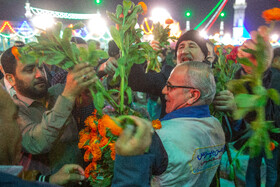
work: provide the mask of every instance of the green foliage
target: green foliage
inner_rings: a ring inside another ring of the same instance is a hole
[[[107,58],[108,56],[106,52],[101,50],[97,50],[94,42],[89,42],[88,49],[84,48],[85,47],[78,48],[75,43],[71,43],[72,31],[73,30],[81,28],[85,26],[81,23],[76,24],[73,29],[69,28],[62,29],[62,24],[57,22],[54,27],[43,32],[37,37],[38,42],[29,43],[25,46],[19,49],[19,51],[21,54],[21,58],[22,62],[27,63],[37,63],[41,64],[43,63],[51,65],[55,65],[65,70],[72,69],[76,64],[88,62],[93,66],[97,65],[99,60],[103,58]],[[97,83],[91,86],[90,89],[93,96],[97,95],[97,99],[96,97],[95,100],[96,107],[99,113],[102,113],[102,109],[104,105],[104,98],[113,106],[117,106],[117,105],[106,91],[102,84],[97,79]]]
[[[117,28],[113,26],[110,29],[111,35],[121,52],[121,56],[118,60],[118,67],[115,73],[111,82],[113,84],[120,84],[120,92],[119,97],[120,103],[116,111],[119,111],[119,115],[128,113],[125,113],[131,110],[125,110],[124,98],[126,93],[129,103],[132,101],[132,94],[131,90],[128,86],[128,76],[131,68],[134,63],[140,64],[145,62],[149,58],[156,56],[150,54],[154,53],[152,47],[146,42],[141,42],[142,34],[142,30],[134,28],[137,22],[138,14],[143,12],[141,5],[136,5],[130,1],[124,0],[123,5],[118,5],[116,9],[116,13],[107,12],[108,17],[117,24]]]
[[[221,46],[217,48],[218,52],[218,60],[216,64],[214,64],[214,67],[213,72],[215,76],[216,82],[216,93],[218,93],[226,89],[231,86],[232,87],[240,83],[238,82],[234,82],[233,78],[235,74],[240,67],[240,64],[235,62],[231,60],[227,60],[226,56],[230,54],[232,49],[227,47],[228,46]],[[215,110],[215,109],[211,104],[210,108],[211,114],[221,121],[222,121],[222,118],[225,114],[222,112]],[[230,86],[226,85],[230,82],[228,81],[233,81]],[[242,89],[242,87],[239,88]],[[244,90],[246,90],[245,87]]]
[[[251,54],[256,58],[255,66],[249,59],[245,58],[239,59],[239,62],[244,65],[252,68],[252,73],[242,76],[242,78],[238,80],[233,80],[228,83],[228,87],[235,95],[235,101],[239,110],[235,110],[234,117],[236,119],[240,119],[245,117],[248,113],[253,111],[256,113],[256,117],[254,121],[250,122],[253,135],[249,139],[246,145],[249,149],[250,156],[257,156],[263,148],[264,149],[267,157],[270,158],[272,155],[269,146],[271,141],[269,135],[269,131],[277,133],[279,132],[279,129],[275,129],[271,121],[266,121],[265,116],[265,108],[268,98],[272,99],[278,105],[280,101],[279,97],[279,93],[274,89],[270,89],[266,90],[263,86],[263,75],[267,68],[267,59],[266,46],[264,41],[262,37],[258,35],[257,38],[258,43],[255,50],[249,49],[243,50]],[[249,94],[246,89],[245,85],[250,87],[253,92]]]

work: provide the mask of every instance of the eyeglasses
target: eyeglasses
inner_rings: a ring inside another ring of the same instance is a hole
[[[174,88],[182,88],[195,89],[194,87],[183,86],[179,86],[171,85],[170,83],[166,83],[167,91],[170,91]]]

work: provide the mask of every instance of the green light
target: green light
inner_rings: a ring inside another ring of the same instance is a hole
[[[223,11],[220,15],[222,18],[225,17],[225,13]]]
[[[101,2],[101,0],[95,0],[96,5],[97,4],[100,4]]]
[[[196,30],[210,17],[210,16],[219,6],[223,1],[224,0],[220,0],[216,5],[206,17],[193,29]]]
[[[190,17],[191,16],[191,12],[189,11],[188,10],[185,14],[186,17]]]

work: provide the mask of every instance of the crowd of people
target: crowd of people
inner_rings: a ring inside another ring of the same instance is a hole
[[[220,186],[214,177],[219,171],[219,167],[226,143],[233,142],[242,144],[243,136],[251,133],[250,122],[255,118],[255,114],[250,114],[243,119],[235,120],[228,116],[222,123],[210,114],[209,105],[213,104],[217,110],[231,114],[237,109],[233,94],[227,90],[216,93],[215,77],[212,68],[216,58],[213,44],[201,37],[198,31],[191,30],[186,32],[178,39],[174,52],[175,64],[167,63],[167,50],[161,56],[162,68],[159,73],[152,71],[145,73],[144,64],[134,64],[129,75],[128,84],[136,94],[140,92],[147,94],[149,98],[156,98],[155,102],[161,101],[160,107],[157,111],[162,125],[161,129],[154,131],[149,120],[133,116],[136,129],[128,128],[124,129],[116,144],[116,156],[112,186]],[[92,98],[87,96],[87,87],[97,81],[95,74],[104,82],[105,87],[117,87],[110,82],[118,65],[117,61],[120,56],[118,47],[112,40],[109,44],[109,59],[101,60],[98,67],[92,67],[86,63],[76,65],[73,69],[66,71],[54,66],[23,63],[14,56],[13,49],[23,47],[23,43],[14,46],[6,50],[1,56],[1,71],[3,76],[0,82],[0,152],[0,186],[51,186],[60,185],[77,186],[85,179],[83,157],[81,152],[78,148],[78,131],[83,128],[83,121],[93,110]],[[238,57],[246,57],[255,65],[257,65],[256,57],[243,49],[255,49],[258,34],[265,40],[265,59],[266,69],[263,82],[265,88],[274,88],[280,93],[280,87],[278,81],[280,77],[280,48],[273,49],[269,42],[267,27],[261,26],[258,31],[251,32],[252,39],[246,41],[238,50]],[[250,158],[246,176],[246,186],[261,186],[260,169],[263,157],[266,164],[266,186],[276,186],[280,177],[278,172],[279,158],[279,147],[274,148],[272,160],[267,158],[263,151],[258,157]],[[275,127],[280,126],[279,107],[273,101],[269,101],[266,107],[266,119],[274,122]],[[237,79],[244,75],[252,73],[252,67],[242,64],[235,77]],[[84,46],[88,45],[82,38],[73,38],[71,42]],[[154,40],[151,45],[157,51],[160,44]],[[270,137],[279,143],[280,138],[278,134],[274,134]],[[143,111],[141,107],[142,112],[148,118],[154,114]],[[108,113],[108,106],[103,111]],[[251,91],[248,84],[247,90]]]

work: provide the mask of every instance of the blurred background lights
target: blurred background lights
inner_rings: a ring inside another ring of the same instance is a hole
[[[152,10],[152,14],[151,19],[154,23],[161,22],[159,23],[164,24],[166,19],[171,18],[171,15],[170,14],[166,9],[162,8],[156,8]]]
[[[46,15],[42,15],[38,16],[35,16],[32,20],[33,25],[38,29],[40,29],[44,30],[53,26],[55,22],[54,18],[50,16]]]
[[[107,26],[106,21],[102,18],[100,14],[96,14],[96,16],[95,14],[91,20],[89,20],[88,25],[89,30],[91,34],[98,36],[100,36],[104,35],[104,34],[107,30]]]
[[[272,34],[271,37],[272,42],[277,42],[279,38],[279,35],[277,34]]]

